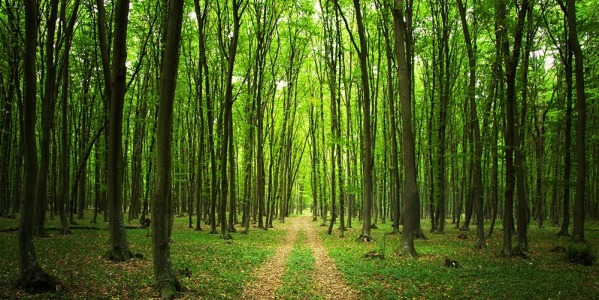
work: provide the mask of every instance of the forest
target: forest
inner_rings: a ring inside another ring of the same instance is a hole
[[[599,246],[599,15],[595,0],[296,0],[181,0],[159,1],[125,0],[0,0],[0,236],[0,298],[137,298],[277,299],[516,298],[590,298],[599,294],[599,267],[594,264]]]

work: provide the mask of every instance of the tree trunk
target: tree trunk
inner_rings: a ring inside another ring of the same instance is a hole
[[[221,195],[219,211],[219,219],[221,230],[221,237],[228,240],[230,236],[227,230],[226,212],[227,204],[226,200],[229,195],[229,179],[233,185],[232,178],[227,178],[229,169],[234,170],[234,166],[230,164],[227,168],[228,151],[233,151],[232,146],[233,133],[232,126],[233,85],[232,80],[235,61],[237,50],[237,45],[241,20],[240,19],[240,13],[242,2],[237,0],[233,0],[233,30],[228,52],[228,64],[226,78],[226,86],[224,102],[224,121],[221,161],[221,188],[220,193]],[[232,170],[228,175],[232,174]]]
[[[363,130],[363,151],[364,157],[362,158],[364,191],[363,194],[363,204],[364,208],[363,213],[362,237],[370,242],[371,236],[371,220],[373,200],[373,162],[374,164],[372,133],[371,112],[370,83],[368,61],[368,50],[366,33],[364,25],[362,20],[361,5],[359,0],[354,0],[353,2],[356,13],[356,20],[358,28],[359,42],[359,49],[358,53],[360,62],[361,84],[362,90]]]
[[[24,145],[25,171],[25,179],[21,205],[21,215],[19,223],[18,241],[19,245],[19,278],[16,286],[30,292],[39,292],[56,290],[56,279],[43,271],[37,261],[33,238],[35,202],[37,196],[36,189],[38,172],[37,149],[35,138],[36,114],[36,50],[37,34],[38,4],[30,0],[25,0],[25,46],[23,67],[24,71],[24,97],[22,114],[23,124],[21,128]]]
[[[135,124],[133,136],[133,151],[131,161],[131,197],[129,209],[129,220],[137,219],[141,209],[141,202],[143,187],[143,183],[142,179],[143,173],[142,165],[143,147],[146,134],[147,102],[145,95],[139,95],[135,115]],[[148,66],[145,73],[143,86],[141,89],[143,93],[148,91],[150,75],[150,67]]]
[[[562,209],[563,219],[558,236],[569,236],[568,230],[570,221],[570,200],[571,194],[570,190],[571,184],[570,185],[571,165],[571,153],[572,147],[571,142],[572,128],[572,105],[573,81],[572,60],[573,56],[572,52],[568,46],[564,63],[566,82],[566,110],[565,139],[564,146],[565,148],[563,181],[565,185],[564,190]]]
[[[514,152],[516,145],[515,119],[516,99],[516,73],[517,67],[520,57],[520,50],[522,42],[524,23],[528,10],[529,0],[524,0],[519,8],[518,15],[518,22],[515,29],[513,51],[511,54],[507,33],[506,20],[506,3],[502,0],[497,4],[497,23],[499,27],[497,34],[498,38],[501,42],[503,55],[506,68],[506,82],[507,86],[506,103],[506,132],[505,136],[506,174],[506,186],[504,208],[504,241],[502,253],[505,256],[512,256],[513,203],[516,169],[514,163]]]
[[[172,223],[170,204],[171,200],[171,189],[172,143],[171,139],[173,123],[173,107],[178,69],[183,9],[184,0],[170,0],[169,13],[160,84],[160,96],[157,131],[157,159],[156,182],[152,204],[152,214],[153,218],[152,227],[152,248],[155,280],[157,289],[160,293],[162,299],[172,299],[177,291],[181,291],[185,289],[174,275],[170,255],[170,235]]]
[[[525,175],[526,161],[525,154],[522,148],[525,137],[528,89],[523,87],[522,92],[522,100],[520,116],[520,122],[517,121],[515,135],[515,162],[517,186],[517,200],[518,213],[517,217],[518,229],[518,242],[517,249],[521,252],[528,252],[528,212],[529,214],[528,199],[525,184]],[[522,84],[524,87],[528,86],[528,79],[529,57],[535,32],[532,24],[532,14],[533,6],[527,8],[528,20],[525,47],[522,56]],[[515,107],[515,114],[518,115],[517,109]]]
[[[460,16],[469,62],[469,73],[468,100],[470,107],[470,121],[472,129],[474,148],[474,202],[477,218],[477,238],[475,244],[477,248],[481,249],[485,247],[484,225],[483,206],[483,194],[482,171],[481,160],[482,162],[482,143],[475,96],[476,94],[476,59],[474,53],[475,48],[472,41],[466,17],[466,9],[462,0],[457,0]],[[474,26],[476,26],[476,17],[474,17]]]
[[[126,56],[127,52],[126,43],[129,7],[129,0],[118,0],[116,4],[113,45],[112,75],[106,81],[108,98],[108,136],[107,141],[108,145],[107,162],[107,211],[109,219],[110,241],[110,248],[108,252],[108,258],[117,261],[129,261],[132,255],[127,242],[122,211],[123,195],[123,179],[122,166],[123,162],[122,143],[122,128],[124,100],[126,89]],[[98,18],[100,30],[105,30],[105,21],[104,4],[98,0],[99,14]],[[105,40],[103,40],[101,49],[104,57],[108,51]],[[110,70],[110,67],[105,59],[103,59],[104,68]]]
[[[446,143],[447,113],[450,95],[449,94],[450,83],[449,70],[449,51],[449,9],[447,1],[443,0],[439,4],[439,13],[441,16],[441,33],[438,47],[439,47],[438,57],[439,63],[438,71],[439,91],[439,117],[438,115],[439,126],[437,132],[437,152],[436,157],[437,169],[436,173],[437,177],[435,181],[436,185],[436,193],[437,205],[436,212],[437,210],[436,222],[432,223],[436,225],[436,231],[440,233],[444,233],[446,213],[445,209],[446,203]],[[435,113],[431,110],[431,114]]]
[[[56,20],[58,15],[58,0],[53,0],[49,2],[50,8],[50,13],[46,23],[47,37],[46,35],[45,56],[46,74],[43,98],[42,101],[42,128],[40,146],[40,162],[38,171],[36,207],[35,212],[34,234],[38,236],[46,236],[44,228],[48,203],[48,182],[50,162],[50,153],[51,131],[53,126],[56,89],[56,69],[54,53],[55,47]]]
[[[576,19],[576,8],[574,0],[567,0],[567,16],[569,32],[569,38],[570,46],[573,52],[575,61],[576,93],[577,102],[576,103],[578,116],[576,141],[577,151],[577,173],[576,192],[573,210],[573,224],[572,239],[576,242],[585,242],[584,231],[585,194],[586,166],[585,146],[586,114],[586,97],[585,90],[583,58],[581,47],[578,39],[578,35]]]
[[[406,25],[403,12],[404,5],[402,0],[394,0],[393,15],[394,35],[396,43],[395,49],[398,65],[397,71],[398,75],[401,106],[403,149],[403,160],[405,179],[404,189],[405,191],[405,202],[403,217],[403,231],[399,248],[397,253],[404,256],[410,256],[415,258],[418,256],[414,244],[414,240],[418,234],[419,228],[419,219],[420,203],[416,177],[415,154],[415,146],[412,128],[410,78],[406,54],[406,44],[410,42],[406,38]]]

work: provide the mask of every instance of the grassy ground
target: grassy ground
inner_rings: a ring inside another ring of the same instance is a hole
[[[599,299],[599,265],[587,267],[566,262],[564,253],[556,253],[549,251],[558,245],[568,246],[568,238],[556,237],[558,228],[550,227],[541,230],[533,226],[529,230],[529,259],[500,257],[503,236],[501,231],[496,231],[491,238],[487,238],[487,249],[477,250],[474,246],[474,225],[468,233],[468,240],[457,239],[458,231],[448,224],[446,234],[437,234],[427,233],[427,240],[416,240],[416,247],[420,256],[417,260],[399,257],[395,253],[399,245],[400,236],[384,234],[390,231],[390,224],[379,224],[379,229],[373,231],[375,241],[367,244],[357,243],[354,239],[362,232],[360,228],[349,229],[348,238],[340,240],[337,236],[327,236],[322,229],[321,238],[349,285],[359,291],[361,295],[374,299],[422,298],[429,299]],[[586,238],[596,251],[599,246],[599,227],[595,224],[587,224]],[[385,254],[385,259],[363,259],[364,254],[369,251],[375,251]],[[458,261],[462,267],[457,269],[444,267],[445,258]],[[423,228],[430,228],[429,224],[423,221]]]
[[[145,299],[159,296],[152,288],[153,276],[151,245],[151,238],[146,229],[128,229],[127,235],[131,250],[144,256],[142,259],[134,259],[128,263],[115,263],[107,261],[103,256],[108,249],[108,230],[83,230],[75,229],[71,235],[63,236],[56,231],[48,231],[52,235],[47,238],[35,238],[39,262],[43,268],[63,281],[64,287],[54,294],[37,295],[33,297],[42,299],[53,297],[78,299],[85,298],[99,298]],[[174,226],[171,246],[173,267],[176,271],[189,268],[192,273],[191,278],[181,277],[182,283],[191,290],[183,296],[189,299],[238,299],[246,282],[252,279],[251,271],[266,260],[280,244],[285,233],[282,227],[267,231],[253,229],[249,235],[234,234],[233,243],[226,243],[217,236],[187,228],[186,218],[177,218]],[[0,298],[30,298],[33,296],[11,289],[18,275],[18,245],[16,232],[0,233]],[[16,220],[0,219],[0,230],[16,226]],[[59,226],[58,220],[49,221],[48,227]],[[97,228],[107,228],[107,223],[99,222]],[[81,225],[89,226],[88,221],[82,220]],[[126,225],[137,226],[136,221]]]
[[[446,234],[427,234],[428,240],[418,240],[415,244],[421,257],[417,260],[403,258],[393,255],[399,243],[399,236],[385,235],[390,229],[390,224],[377,224],[380,229],[373,230],[374,241],[370,243],[359,243],[355,241],[360,232],[359,228],[351,228],[344,239],[326,235],[324,227],[317,227],[323,242],[349,286],[360,292],[360,299],[389,299],[408,298],[445,299],[449,298],[514,299],[599,299],[599,265],[586,267],[566,262],[563,253],[549,252],[556,245],[568,246],[568,239],[556,237],[557,228],[538,229],[533,226],[529,229],[530,259],[502,258],[499,254],[502,242],[501,232],[497,230],[487,242],[487,250],[476,250],[473,246],[472,230],[466,240],[457,239],[457,231],[448,223]],[[144,299],[158,296],[152,289],[153,278],[150,238],[147,231],[142,229],[126,230],[132,252],[144,254],[144,258],[127,263],[113,263],[105,260],[103,256],[108,247],[108,231],[75,229],[73,235],[63,236],[56,231],[50,231],[50,238],[35,238],[39,262],[43,268],[63,281],[63,287],[55,293],[33,296],[11,289],[18,274],[17,264],[18,250],[16,232],[0,232],[0,298],[103,298]],[[188,267],[192,273],[191,278],[182,277],[182,282],[191,290],[182,297],[189,299],[238,299],[245,284],[253,279],[251,272],[266,260],[282,242],[287,226],[275,223],[275,230],[263,231],[252,228],[249,235],[234,234],[233,243],[225,243],[219,237],[187,228],[186,218],[177,218],[173,232],[172,259],[176,271]],[[286,264],[287,271],[276,294],[279,299],[318,299],[311,277],[314,271],[314,259],[310,247],[301,242],[304,238],[301,232]],[[599,225],[587,223],[586,238],[595,249],[599,249]],[[455,269],[442,267],[446,257],[460,262],[463,268]],[[370,250],[386,254],[384,259],[363,259],[364,254]],[[0,230],[16,226],[16,220],[0,219]],[[48,227],[58,227],[57,220],[49,221]],[[97,228],[106,228],[108,223],[98,223]],[[83,220],[82,225],[92,225]],[[128,225],[136,226],[137,221]]]

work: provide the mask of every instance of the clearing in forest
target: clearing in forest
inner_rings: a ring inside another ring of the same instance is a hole
[[[286,264],[291,253],[294,248],[299,248],[306,247],[310,249],[314,258],[314,268],[306,270],[309,274],[304,274],[311,278],[315,285],[316,291],[323,299],[357,299],[357,292],[347,286],[336,266],[334,262],[323,245],[314,227],[311,222],[311,218],[307,216],[299,216],[301,217],[286,218],[287,222],[291,222],[284,243],[278,248],[273,256],[254,272],[255,278],[245,288],[243,292],[242,299],[273,299],[278,298],[277,293],[283,283],[283,277],[287,271]],[[305,239],[297,237],[305,237]]]

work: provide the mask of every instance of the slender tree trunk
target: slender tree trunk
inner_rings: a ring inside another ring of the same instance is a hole
[[[47,33],[46,37],[45,54],[46,74],[43,98],[42,103],[42,128],[40,146],[40,162],[38,171],[36,207],[35,212],[34,234],[38,236],[46,236],[44,228],[48,203],[48,182],[50,162],[50,152],[51,132],[54,119],[54,111],[56,90],[56,69],[54,53],[55,53],[55,46],[56,21],[58,14],[58,0],[53,0],[49,2],[50,8],[50,13],[46,23],[46,27]]]
[[[506,17],[506,5],[504,1],[500,0],[497,6],[497,23],[499,27],[497,31],[498,37],[501,41],[503,55],[506,67],[506,82],[507,86],[506,109],[506,133],[505,137],[506,171],[506,187],[504,207],[504,241],[502,253],[505,256],[512,256],[513,203],[515,186],[515,177],[516,169],[514,163],[514,152],[516,145],[515,119],[516,101],[516,72],[520,56],[520,50],[522,42],[524,23],[527,14],[529,2],[528,0],[524,0],[519,8],[516,28],[514,38],[513,52],[510,53],[509,41],[507,36]]]
[[[566,111],[565,138],[564,145],[565,149],[564,162],[564,173],[563,182],[565,182],[562,209],[563,219],[558,236],[569,236],[568,230],[570,221],[570,200],[571,194],[570,190],[571,160],[572,141],[571,143],[572,128],[572,96],[573,90],[572,53],[569,48],[566,52],[566,57],[564,65],[566,81]]]
[[[135,115],[135,124],[133,140],[133,152],[131,162],[131,197],[129,209],[129,220],[137,219],[141,209],[141,203],[143,187],[143,183],[142,178],[143,174],[142,163],[143,147],[146,134],[147,100],[146,102],[145,95],[138,95],[137,109]],[[148,92],[150,76],[150,66],[148,65],[145,73],[143,86],[140,88],[141,93]]]
[[[419,219],[420,203],[416,178],[415,153],[415,147],[411,116],[411,108],[410,75],[408,71],[406,44],[408,42],[406,38],[406,25],[403,12],[404,5],[402,0],[394,0],[393,15],[394,35],[396,43],[395,49],[398,65],[397,71],[398,75],[401,106],[403,149],[405,183],[404,187],[405,195],[405,202],[403,218],[403,231],[400,244],[398,251],[399,255],[415,257],[414,258],[418,256],[414,244],[414,240],[418,234],[419,228]]]
[[[229,129],[231,138],[229,148],[228,158],[230,166],[228,172],[228,180],[231,182],[229,190],[229,215],[227,229],[230,232],[236,232],[235,225],[234,227],[237,214],[237,201],[235,191],[236,182],[235,173],[234,146],[232,136],[233,136],[233,132],[232,125]]]
[[[545,212],[546,204],[545,198],[544,177],[543,171],[544,169],[544,153],[545,117],[548,109],[544,108],[541,108],[537,115],[535,127],[536,136],[535,137],[535,153],[537,161],[536,162],[536,183],[535,216],[537,220],[538,228],[544,228],[544,220],[546,216]]]
[[[581,47],[578,39],[578,35],[576,19],[576,6],[574,0],[567,0],[567,16],[569,32],[569,38],[570,46],[573,51],[575,62],[576,90],[577,103],[576,103],[578,116],[576,141],[577,151],[577,173],[576,192],[573,210],[573,224],[572,239],[576,242],[585,242],[584,229],[585,195],[586,167],[585,142],[586,120],[586,97],[585,90],[583,57]]]
[[[359,42],[359,52],[358,52],[360,64],[362,95],[363,125],[363,149],[364,157],[362,158],[364,191],[363,196],[363,204],[364,208],[363,213],[362,236],[370,242],[371,236],[371,220],[373,200],[373,169],[374,157],[372,152],[373,148],[371,114],[370,83],[370,71],[368,65],[368,50],[366,33],[362,18],[361,5],[359,0],[354,0],[353,2],[356,15],[356,20],[358,28]]]
[[[232,146],[233,133],[232,126],[233,85],[232,80],[235,61],[237,50],[237,44],[239,36],[239,31],[241,22],[240,18],[243,11],[241,7],[243,3],[237,0],[233,0],[233,30],[228,52],[228,63],[224,104],[224,122],[221,161],[221,195],[219,211],[219,219],[221,230],[221,238],[228,239],[231,237],[227,231],[226,210],[227,206],[227,200],[229,189],[229,179],[233,185],[232,178],[228,178],[227,173],[229,169],[234,170],[234,165],[229,165],[227,169],[228,151],[233,151]],[[232,174],[231,170],[228,174]]]
[[[36,55],[38,4],[30,0],[25,0],[25,46],[23,67],[24,71],[24,94],[22,116],[23,123],[21,128],[24,145],[25,171],[25,179],[21,205],[21,215],[19,223],[18,241],[19,245],[19,278],[16,286],[31,292],[50,291],[55,290],[56,279],[45,273],[38,263],[33,238],[35,203],[37,196],[36,189],[38,172],[37,149],[35,138],[36,114]]]
[[[127,51],[126,42],[129,8],[129,0],[118,0],[116,4],[113,45],[112,75],[106,77],[107,68],[110,72],[110,66],[107,59],[108,53],[105,36],[100,35],[104,69],[108,96],[108,136],[107,141],[108,145],[107,162],[107,211],[109,219],[110,241],[109,259],[117,261],[129,261],[132,255],[127,243],[122,210],[123,196],[122,192],[123,182],[122,166],[123,162],[122,143],[122,128],[124,100],[126,89],[126,57]],[[105,20],[104,4],[98,0],[99,18],[99,24],[100,32],[105,30]]]
[[[527,106],[528,89],[523,87],[522,92],[520,122],[516,124],[515,139],[515,160],[517,187],[517,204],[518,210],[517,221],[518,225],[517,230],[518,243],[517,248],[520,252],[528,252],[528,216],[529,212],[527,192],[525,185],[525,175],[526,161],[525,154],[522,148],[525,137]],[[534,31],[532,20],[532,14],[533,6],[529,6],[527,10],[528,18],[525,47],[522,56],[522,86],[528,86],[528,79],[529,57],[535,32]],[[518,115],[517,108],[515,114]]]
[[[319,178],[318,173],[319,166],[318,159],[317,143],[316,138],[317,125],[315,115],[315,107],[314,103],[310,103],[310,110],[309,114],[310,122],[310,126],[309,133],[310,131],[311,157],[311,186],[313,202],[312,205],[312,221],[316,222],[318,218],[318,182]]]
[[[170,235],[172,223],[170,204],[171,200],[171,187],[172,146],[173,108],[178,68],[183,9],[184,0],[170,0],[169,13],[160,84],[160,98],[158,115],[157,142],[157,159],[156,182],[152,204],[152,215],[154,220],[152,224],[153,263],[157,290],[161,293],[161,299],[172,299],[177,291],[181,291],[185,289],[175,277],[170,256]]]
[[[470,120],[472,129],[473,141],[475,150],[474,153],[474,201],[477,218],[477,238],[475,243],[476,247],[480,249],[485,247],[483,204],[483,194],[482,171],[481,160],[482,162],[482,143],[477,110],[477,106],[475,98],[476,92],[476,59],[474,53],[475,48],[472,41],[466,17],[466,9],[462,0],[457,0],[464,37],[466,45],[469,62],[469,73],[468,100],[470,107]],[[472,19],[476,22],[476,16]],[[477,26],[475,22],[473,26]]]

